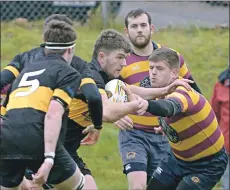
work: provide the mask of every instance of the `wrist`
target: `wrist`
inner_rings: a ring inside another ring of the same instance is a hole
[[[94,128],[98,130],[101,130],[102,129],[102,125],[94,125]]]
[[[55,152],[45,152],[44,155],[45,158],[52,158],[54,161],[55,156]]]

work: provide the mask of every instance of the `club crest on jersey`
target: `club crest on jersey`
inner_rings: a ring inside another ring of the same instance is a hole
[[[136,152],[128,152],[126,156],[127,160],[134,159],[136,156]]]
[[[159,117],[158,120],[160,125],[170,141],[173,143],[175,143],[179,142],[179,136],[175,129],[173,128],[169,125],[167,123],[163,117]]]
[[[195,183],[199,183],[200,181],[200,179],[198,177],[194,176],[190,179]]]

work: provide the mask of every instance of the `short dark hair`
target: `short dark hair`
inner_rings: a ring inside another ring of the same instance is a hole
[[[53,20],[46,25],[43,36],[45,42],[60,43],[64,43],[73,42],[77,39],[77,35],[75,31],[70,25],[63,21]],[[52,53],[63,54],[66,50],[67,49],[62,50],[52,49],[46,49],[47,54]]]
[[[67,15],[63,14],[53,14],[49,16],[45,19],[44,24],[44,28],[50,21],[54,20],[63,21],[72,26],[73,26],[73,22],[72,21]]]
[[[146,14],[148,18],[148,23],[151,24],[151,17],[148,12],[147,12],[142,9],[135,9],[137,10],[132,10],[126,15],[125,20],[125,25],[127,29],[128,27],[128,23],[129,25],[128,20],[130,18],[136,18],[142,15],[142,14]]]
[[[107,29],[102,31],[94,46],[94,50],[93,55],[96,59],[100,51],[105,51],[103,52],[109,53],[113,51],[121,49],[124,50],[125,53],[130,53],[131,51],[131,47],[130,43],[123,34],[120,33],[115,30],[111,29]]]
[[[179,69],[180,67],[180,60],[178,55],[177,52],[171,49],[167,48],[161,48],[154,50],[150,56],[149,57],[149,61],[156,62],[163,61],[167,63],[168,64],[170,68],[175,68]]]

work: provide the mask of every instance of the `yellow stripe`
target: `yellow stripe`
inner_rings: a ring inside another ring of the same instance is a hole
[[[6,111],[6,108],[3,106],[1,106],[1,114],[2,116],[5,115]]]
[[[174,153],[175,156],[182,160],[187,161],[194,161],[208,156],[212,155],[216,153],[222,149],[224,145],[224,138],[222,134],[221,135],[220,137],[214,145],[195,155],[193,157],[187,158],[180,157],[180,156]]]
[[[157,44],[158,48],[161,48],[161,45],[159,44]]]
[[[122,77],[123,78],[125,79],[130,76],[134,75],[138,73],[149,71],[149,64],[148,60],[144,61],[141,61],[133,63],[123,68],[120,74]]]
[[[53,92],[53,96],[59,97],[60,98],[64,101],[66,101],[64,102],[68,105],[70,105],[70,104],[72,100],[72,99],[66,92],[61,89],[55,89],[54,94]]]
[[[91,78],[83,78],[80,86],[83,86],[85,84],[90,84],[88,83],[92,84],[95,84],[94,80]]]
[[[73,120],[77,123],[83,127],[86,127],[92,124],[91,119],[89,121],[89,115],[88,104],[81,100],[77,99],[73,99],[70,105],[69,110],[69,118]]]
[[[99,89],[100,94],[106,94],[106,91],[103,89]]]
[[[40,87],[34,92],[26,96],[24,96],[16,97],[15,94],[19,92],[24,92],[28,91],[31,87],[26,87],[24,88],[20,88],[15,90],[11,93],[9,98],[9,102],[6,109],[8,111],[12,109],[19,108],[33,108],[40,111],[47,112],[48,108],[53,92],[50,88],[46,87]]]
[[[184,95],[180,94],[182,93],[177,92],[173,92],[173,93],[167,96],[168,97],[173,97],[171,98],[175,97],[181,100],[181,101],[183,105],[183,112],[185,112],[188,108],[188,102]]]
[[[129,115],[129,116],[133,121],[134,123],[143,125],[148,126],[150,126],[159,125],[158,118],[155,116],[147,116],[149,117],[145,116]]]
[[[189,90],[185,89],[186,88],[182,86],[178,86],[177,89],[181,90],[187,94],[190,98],[194,105],[195,105],[199,102],[200,98],[200,95],[192,89],[193,90],[187,91]]]
[[[178,150],[181,151],[187,150],[191,148],[200,143],[212,135],[216,130],[218,126],[218,123],[216,119],[214,119],[210,125],[203,130],[198,133],[195,135],[178,143],[179,144],[174,144],[172,143],[171,145],[173,148]],[[183,128],[182,124],[180,127]]]
[[[188,69],[185,63],[184,63],[180,69],[179,70],[179,74],[182,78],[183,77],[188,73]]]
[[[180,132],[187,129],[191,126],[194,125],[194,124],[204,120],[209,114],[211,110],[211,108],[210,104],[206,101],[204,108],[197,113],[187,117],[185,117],[173,123],[170,123],[171,126],[178,132]]]
[[[14,67],[12,66],[8,66],[4,68],[4,70],[8,70],[12,73],[14,74],[15,78],[19,75],[19,71]]]

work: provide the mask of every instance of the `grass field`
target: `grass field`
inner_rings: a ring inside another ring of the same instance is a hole
[[[229,49],[229,31],[224,29],[215,29],[211,30],[207,29],[200,29],[193,27],[186,29],[169,29],[156,32],[153,36],[153,39],[158,43],[160,43],[177,50],[185,57],[188,67],[197,83],[200,87],[204,95],[209,99],[212,93],[213,87],[217,79],[218,74],[227,67],[228,63]],[[106,124],[102,132],[100,140],[95,146],[89,147],[82,147],[80,150],[80,154],[91,169],[96,179],[99,189],[108,190],[123,190],[127,189],[127,184],[125,176],[122,173],[122,165],[119,157],[117,143],[117,137],[118,129],[112,125]],[[2,67],[8,63],[17,53],[36,47],[42,42],[42,27],[41,23],[28,23],[19,25],[13,22],[9,23],[1,23],[1,65]],[[100,29],[95,29],[92,27],[76,27],[78,34],[78,39],[76,47],[76,54],[88,61],[90,61],[95,40],[100,32]],[[121,26],[117,29],[121,31],[122,27]]]

